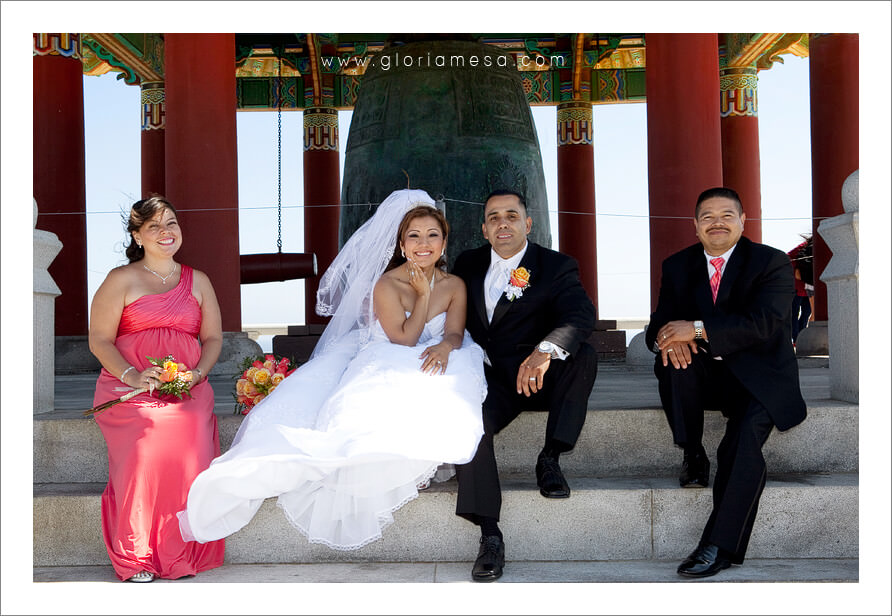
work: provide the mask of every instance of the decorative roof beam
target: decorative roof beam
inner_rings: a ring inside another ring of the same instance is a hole
[[[582,100],[581,82],[582,78],[582,72],[585,67],[585,62],[584,53],[586,46],[586,34],[578,33],[574,35],[573,50],[573,66],[572,89],[572,99],[575,101]]]
[[[117,69],[123,69],[126,83],[133,85],[149,81],[164,81],[163,75],[156,71],[140,56],[132,51],[130,47],[118,39],[115,34],[105,33],[87,33],[85,42],[94,52],[97,56]]]
[[[318,51],[316,37],[313,33],[306,34],[309,57],[313,103],[314,106],[321,106],[322,102],[322,84],[319,65]]]

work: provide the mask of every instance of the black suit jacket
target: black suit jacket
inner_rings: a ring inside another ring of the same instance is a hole
[[[511,301],[503,294],[496,306],[491,324],[487,321],[485,303],[484,279],[491,262],[491,248],[489,244],[463,252],[456,260],[453,272],[466,282],[468,296],[468,306],[466,327],[473,338],[486,352],[496,372],[510,383],[515,381],[519,365],[541,341],[548,340],[563,348],[572,356],[593,332],[595,321],[595,308],[580,282],[577,262],[571,257],[530,242],[519,265],[530,271],[530,281],[522,296]]]
[[[784,430],[796,425],[806,418],[806,408],[800,391],[797,361],[791,341],[791,305],[794,293],[793,278],[787,255],[779,250],[741,237],[724,269],[715,305],[712,300],[707,264],[702,244],[695,244],[669,257],[663,262],[661,286],[657,308],[651,316],[645,337],[648,348],[655,349],[655,335],[663,325],[672,320],[702,320],[708,337],[708,349],[713,356],[721,356],[730,371],[768,411],[778,429]]]

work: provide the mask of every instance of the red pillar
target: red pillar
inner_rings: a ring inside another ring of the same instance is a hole
[[[141,86],[141,104],[142,108],[141,131],[141,196],[145,198],[153,194],[166,195],[165,174],[165,115],[164,82],[143,82]]]
[[[647,109],[648,184],[650,221],[651,277],[651,305],[655,307],[659,292],[662,261],[668,256],[697,241],[692,221],[697,196],[705,189],[722,185],[721,130],[717,94],[719,90],[718,45],[716,34],[661,34],[646,34],[647,55],[646,74]]]
[[[582,101],[559,104],[557,111],[558,144],[557,153],[559,244],[562,251],[578,260],[581,281],[591,299],[598,306],[596,232],[592,104]]]
[[[753,67],[726,67],[720,71],[720,102],[723,185],[735,190],[741,199],[746,218],[744,235],[756,242],[762,242],[761,188],[757,98],[758,83],[757,68]]]
[[[310,107],[305,110],[303,118],[304,130],[303,174],[304,180],[304,252],[315,254],[317,265],[317,277],[305,278],[305,307],[307,324],[324,324],[329,320],[316,314],[315,309],[319,279],[338,253],[339,204],[340,200],[340,179],[338,117],[337,109],[326,107]]]
[[[839,215],[844,212],[841,197],[842,186],[847,177],[859,167],[859,38],[857,34],[811,34],[809,44],[810,106],[812,174],[812,197],[815,287],[814,306],[814,321],[828,320],[826,285],[818,279],[830,260],[831,252],[816,230],[822,219]]]
[[[165,99],[166,125],[171,133],[165,135],[165,170],[166,196],[179,211],[184,243],[177,256],[178,260],[204,271],[210,278],[220,305],[224,332],[241,332],[239,236],[238,219],[235,45],[233,34],[165,34]]]
[[[55,336],[82,336],[87,334],[88,320],[86,226],[84,109],[80,35],[72,33],[33,34],[33,195],[37,202],[39,215],[36,227],[56,234],[64,246],[49,268],[49,273],[62,291],[55,304]]]

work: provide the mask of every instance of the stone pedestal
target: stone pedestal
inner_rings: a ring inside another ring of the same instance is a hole
[[[640,366],[653,366],[654,362],[655,354],[647,348],[645,340],[645,332],[643,331],[634,336],[631,340],[628,347],[625,360],[626,364]]]
[[[49,266],[63,247],[56,234],[34,228],[33,233],[33,358],[34,362],[33,379],[33,414],[38,414],[54,410],[54,383],[55,373],[54,342],[55,298],[62,293],[47,270]],[[37,203],[34,199],[34,226],[37,221]]]
[[[87,335],[78,335],[76,336],[56,336],[54,353],[56,374],[75,374],[87,372],[98,372],[102,367],[100,363],[90,350]]]
[[[829,326],[827,330],[830,359],[830,393],[833,398],[857,403],[859,399],[859,319],[859,255],[858,246],[859,224],[858,171],[854,171],[845,181],[842,191],[844,214],[823,220],[818,227],[818,232],[831,250],[832,256],[827,266],[819,277],[827,286]]]
[[[811,321],[805,329],[800,332],[796,340],[796,353],[797,357],[802,357],[825,356],[829,354],[828,335],[828,321]]]
[[[217,362],[210,372],[215,377],[227,377],[236,375],[243,360],[247,356],[259,356],[263,355],[262,347],[255,341],[250,338],[246,332],[223,332],[223,342],[220,355]]]

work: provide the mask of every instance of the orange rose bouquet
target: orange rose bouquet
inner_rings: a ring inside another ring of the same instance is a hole
[[[150,364],[163,368],[159,378],[161,385],[157,387],[144,387],[135,389],[120,397],[98,405],[84,412],[85,416],[94,415],[107,409],[119,403],[124,402],[142,393],[149,392],[151,396],[155,392],[166,395],[175,396],[182,401],[183,395],[191,397],[190,388],[193,379],[193,375],[186,365],[175,361],[173,355],[168,355],[163,358],[146,357]]]
[[[274,391],[283,380],[297,369],[294,360],[286,357],[278,357],[272,354],[266,354],[262,356],[251,356],[244,358],[240,367],[242,371],[237,377],[234,396],[236,403],[234,414],[246,415],[257,404]]]
[[[176,362],[172,355],[168,355],[163,358],[158,358],[146,357],[152,365],[162,367],[162,372],[159,378],[162,384],[154,389],[155,391],[182,399],[184,394],[191,397],[190,388],[190,384],[193,379],[193,374],[184,364]]]

